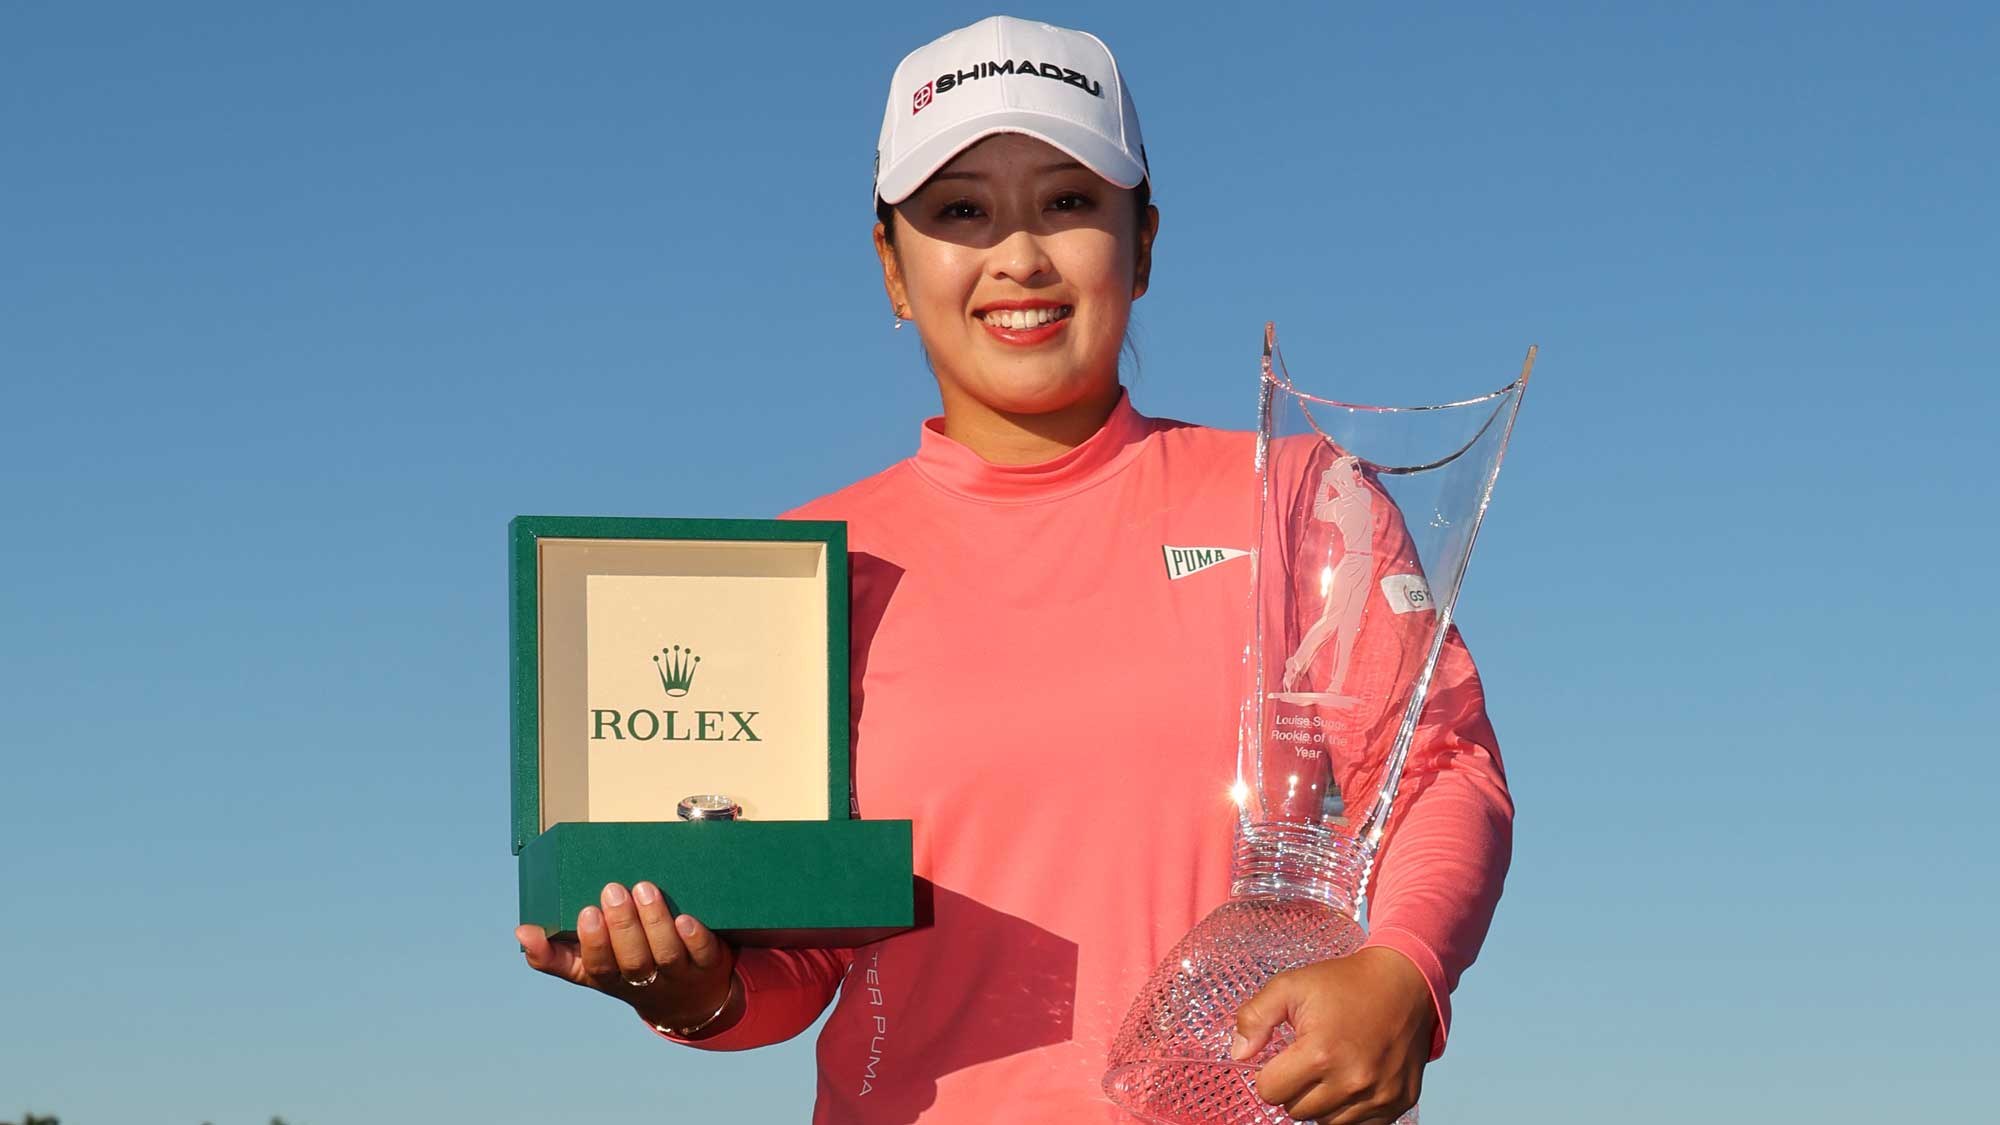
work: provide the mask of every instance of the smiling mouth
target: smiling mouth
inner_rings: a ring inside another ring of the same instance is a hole
[[[1074,307],[1069,305],[1031,309],[991,309],[974,315],[985,324],[994,328],[1018,331],[1036,328],[1070,318],[1074,313]]]

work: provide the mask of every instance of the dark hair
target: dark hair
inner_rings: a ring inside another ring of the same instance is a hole
[[[1130,189],[1134,199],[1136,220],[1140,231],[1144,229],[1146,208],[1151,204],[1150,177],[1146,177],[1135,187]],[[876,205],[876,216],[884,228],[886,240],[894,246],[894,219],[895,207],[877,196]]]

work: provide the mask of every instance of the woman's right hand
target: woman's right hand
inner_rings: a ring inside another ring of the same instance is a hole
[[[715,1018],[700,1030],[703,1038],[732,1027],[740,1017],[743,999],[735,978],[735,951],[690,915],[672,916],[662,893],[653,883],[641,881],[629,892],[619,883],[606,884],[600,896],[601,907],[585,907],[577,917],[575,941],[550,940],[541,926],[523,925],[514,930],[529,965],[536,970],[608,994],[632,1006],[647,1021],[668,1028],[689,1028]]]

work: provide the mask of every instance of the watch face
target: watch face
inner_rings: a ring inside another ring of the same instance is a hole
[[[679,803],[678,812],[681,818],[691,820],[722,819],[736,819],[741,811],[732,799],[725,795],[715,794],[701,794],[685,798]]]

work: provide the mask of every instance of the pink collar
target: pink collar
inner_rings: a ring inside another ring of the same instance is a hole
[[[918,451],[909,461],[919,474],[947,492],[976,500],[998,503],[1039,503],[1064,497],[1108,479],[1136,457],[1152,426],[1130,405],[1129,394],[1121,387],[1120,397],[1103,426],[1081,444],[1045,462],[1022,465],[999,465],[986,461],[968,447],[944,435],[942,415],[924,422]]]

